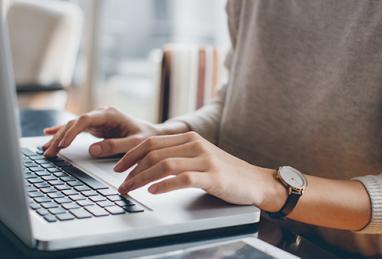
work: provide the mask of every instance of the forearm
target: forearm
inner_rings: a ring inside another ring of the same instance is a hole
[[[288,216],[288,218],[305,223],[315,225],[333,228],[349,230],[359,230],[366,226],[370,220],[371,214],[371,206],[369,197],[367,191],[360,182],[351,180],[334,180],[311,176],[306,176],[308,185],[303,195],[294,209]],[[275,194],[272,202],[278,206],[286,201],[286,193],[285,188],[280,184],[272,184],[277,187],[273,189]],[[279,181],[275,179],[272,181]]]

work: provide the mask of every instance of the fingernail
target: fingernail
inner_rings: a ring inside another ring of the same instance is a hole
[[[100,155],[102,152],[102,147],[99,145],[95,145],[91,146],[90,152],[94,155]]]
[[[156,186],[150,186],[148,190],[149,190],[150,193],[156,193],[158,189]]]
[[[125,194],[126,192],[122,184],[118,189],[118,192],[122,194]]]
[[[112,169],[116,172],[120,172],[122,168],[120,167],[123,167],[119,164],[118,164]]]

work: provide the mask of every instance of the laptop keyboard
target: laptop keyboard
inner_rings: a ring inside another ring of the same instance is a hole
[[[80,219],[86,219],[94,217],[103,217],[111,215],[119,215],[129,213],[139,213],[145,211],[142,207],[130,199],[120,195],[114,190],[93,178],[64,160],[58,157],[48,159],[44,157],[41,148],[34,152],[28,149],[22,149],[24,166],[24,175],[27,194],[29,198],[29,206],[33,210],[48,222],[56,222]]]

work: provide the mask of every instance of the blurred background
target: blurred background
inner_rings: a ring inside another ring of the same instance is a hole
[[[19,103],[22,108],[43,109],[64,109],[77,115],[98,107],[112,105],[127,113],[152,122],[158,122],[197,109],[214,96],[217,88],[227,80],[227,73],[223,65],[224,57],[230,46],[224,0],[27,0],[7,0],[7,11],[13,60]]]

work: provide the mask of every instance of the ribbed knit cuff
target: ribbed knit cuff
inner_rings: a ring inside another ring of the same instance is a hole
[[[357,180],[361,182],[365,187],[369,195],[371,203],[372,211],[371,218],[369,224],[359,231],[356,231],[360,233],[371,234],[378,234],[382,233],[382,175],[369,175],[365,176],[353,178],[353,180]]]

